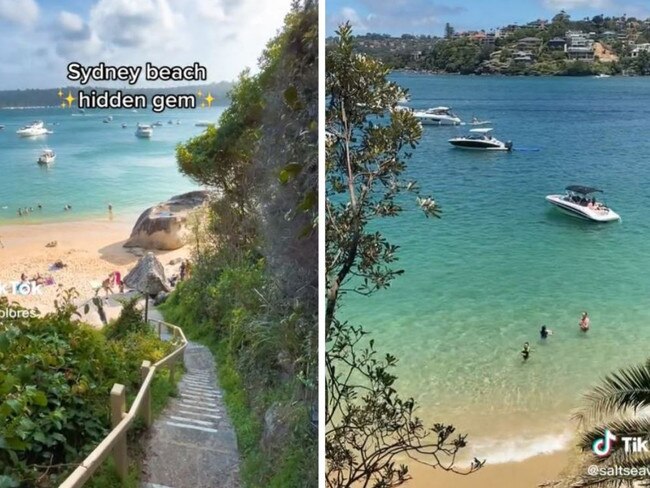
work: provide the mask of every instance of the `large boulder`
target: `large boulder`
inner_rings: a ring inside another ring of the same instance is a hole
[[[209,197],[209,191],[194,191],[175,196],[169,200],[149,208],[141,214],[136,222],[129,238],[123,246],[128,248],[139,247],[146,249],[165,250],[174,250],[184,246],[187,233],[187,217],[191,212],[205,203]]]
[[[148,252],[145,256],[141,258],[133,269],[128,273],[124,279],[125,285],[129,288],[150,296],[155,296],[162,292],[169,292],[170,290],[165,278],[165,271],[163,266],[152,252]]]

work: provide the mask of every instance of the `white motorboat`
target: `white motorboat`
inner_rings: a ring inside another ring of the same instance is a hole
[[[138,124],[136,130],[135,135],[140,138],[151,138],[153,134],[153,128],[149,125],[142,124]]]
[[[449,143],[458,148],[462,149],[477,150],[500,151],[511,151],[513,146],[512,141],[503,142],[493,137],[491,133],[493,129],[491,128],[474,128],[469,131],[469,135],[462,137],[457,137],[449,139]]]
[[[159,127],[163,126],[163,123],[159,121],[152,123],[152,127]]]
[[[50,132],[44,127],[44,123],[41,121],[35,121],[19,129],[16,133],[22,137],[30,137],[44,135]]]
[[[476,126],[488,125],[492,122],[488,120],[481,120],[476,117],[473,117],[471,121],[470,120],[469,125]]]
[[[577,185],[571,185],[566,187],[566,193],[563,195],[549,195],[545,197],[547,201],[555,206],[561,211],[566,214],[586,220],[598,222],[607,222],[620,220],[620,216],[615,212],[609,208],[602,202],[598,202],[593,194],[603,191],[599,189]],[[589,198],[590,194],[593,197]]]
[[[41,165],[47,165],[53,164],[56,158],[56,155],[54,151],[50,149],[44,149],[43,152],[38,159],[38,164]]]
[[[6,127],[4,125],[0,124],[0,130],[2,130]]]
[[[112,122],[113,118],[113,116],[107,116],[104,120],[103,118],[103,123],[108,123]]]
[[[460,125],[462,122],[460,118],[452,112],[450,107],[439,106],[439,107],[431,108],[425,111],[413,111],[413,115],[424,125]]]
[[[121,127],[123,128],[127,128],[127,124],[126,123],[122,123]]]

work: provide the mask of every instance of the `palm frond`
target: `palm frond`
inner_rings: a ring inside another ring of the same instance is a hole
[[[588,405],[574,416],[583,424],[596,422],[610,415],[630,408],[636,410],[650,405],[650,364],[624,368],[607,376],[601,384],[585,395]]]
[[[591,464],[618,465],[631,457],[624,452],[624,444],[620,439],[621,435],[646,438],[650,432],[650,417],[624,418],[619,417],[611,420],[604,424],[601,424],[591,429],[579,433],[578,446],[583,452],[590,454]],[[592,452],[592,445],[595,440],[603,437],[606,428],[620,438],[613,444],[613,448],[610,455],[606,457],[601,457],[595,456]],[[650,452],[642,457],[650,467]]]

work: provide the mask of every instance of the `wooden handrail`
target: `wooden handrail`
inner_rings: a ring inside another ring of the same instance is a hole
[[[143,361],[142,370],[144,377],[138,392],[128,412],[124,412],[125,398],[124,385],[115,384],[111,393],[111,405],[113,429],[58,488],[80,488],[88,481],[112,451],[115,458],[116,469],[123,480],[126,476],[128,471],[128,463],[126,455],[126,432],[143,408],[145,409],[144,415],[146,423],[151,421],[150,413],[151,403],[150,386],[157,369],[167,366],[170,370],[170,381],[173,381],[174,373],[174,367],[178,357],[183,354],[187,346],[187,340],[182,330],[178,326],[154,319],[148,319],[152,324],[162,325],[175,331],[180,339],[180,346],[164,358],[152,365],[149,361]]]

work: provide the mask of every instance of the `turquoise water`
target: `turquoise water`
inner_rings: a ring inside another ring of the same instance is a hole
[[[108,202],[112,204],[116,215],[136,214],[151,205],[167,199],[175,194],[196,189],[196,183],[178,173],[175,157],[175,145],[199,134],[205,129],[194,125],[197,121],[216,121],[224,108],[200,109],[189,111],[170,110],[157,115],[147,111],[88,111],[86,116],[72,116],[73,111],[55,108],[44,109],[0,110],[0,125],[6,125],[0,134],[0,223],[28,223],[85,218],[97,215],[106,215]],[[20,138],[15,131],[31,121],[41,119],[54,134],[30,138]],[[163,126],[154,128],[154,135],[150,140],[137,138],[134,134],[137,123],[150,123],[161,120]],[[44,147],[52,148],[58,154],[55,163],[48,168],[38,166],[36,162]],[[22,217],[17,217],[17,209],[23,207],[36,207],[40,201],[44,209]],[[113,121],[107,124],[102,122],[107,115],[113,115]],[[64,205],[72,205],[72,212],[63,212]],[[121,123],[126,123],[129,127],[122,129]],[[167,123],[171,119],[174,125]]]
[[[650,338],[650,190],[650,78],[540,78],[462,77],[394,74],[393,79],[410,90],[412,108],[449,105],[466,121],[474,115],[492,121],[497,139],[513,140],[516,147],[540,150],[505,153],[468,152],[451,148],[446,140],[468,128],[425,127],[422,141],[409,165],[407,177],[414,178],[439,201],[444,213],[441,220],[426,220],[410,200],[402,217],[382,221],[378,228],[400,247],[398,265],[406,271],[390,288],[371,297],[348,296],[344,312],[348,319],[365,325],[381,348],[401,358],[397,372],[401,393],[415,397],[421,405],[420,416],[426,420],[453,422],[461,432],[470,433],[471,452],[492,462],[508,461],[558,449],[570,441],[570,411],[581,404],[581,395],[603,375],[619,367],[646,360]],[[623,217],[621,223],[593,224],[561,214],[543,200],[545,195],[562,191],[568,183],[603,187],[605,201]],[[581,311],[590,312],[592,329],[585,336],[577,328]],[[519,353],[525,340],[534,348],[530,360],[524,364]],[[538,331],[543,323],[555,332],[544,344],[540,341]]]

